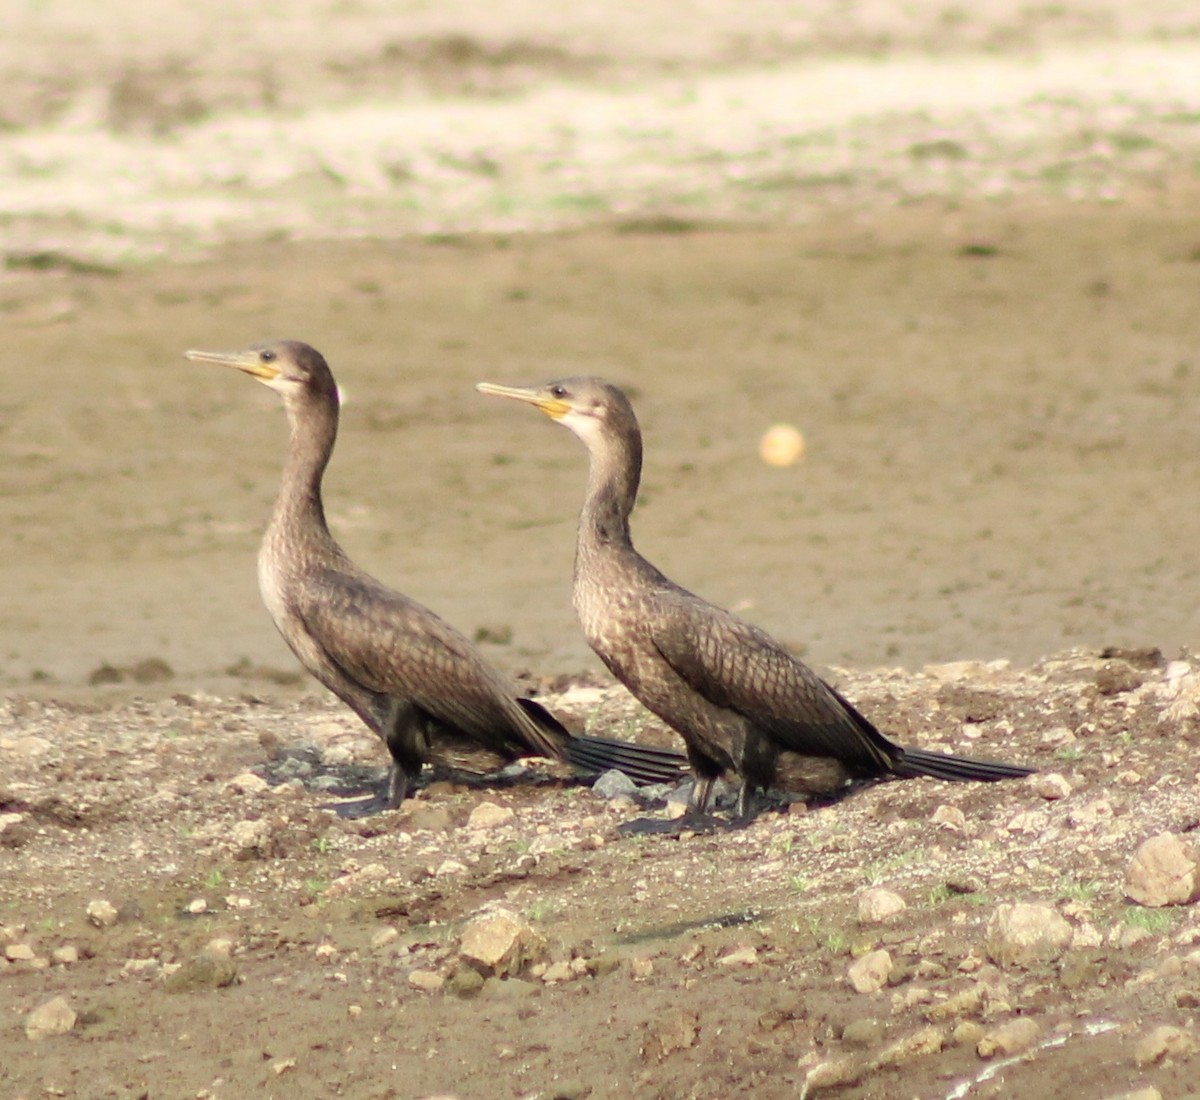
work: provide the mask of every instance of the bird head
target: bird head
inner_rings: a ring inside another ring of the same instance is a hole
[[[189,360],[212,363],[236,368],[248,374],[277,392],[287,401],[309,395],[319,396],[337,402],[337,387],[326,361],[317,350],[304,343],[290,339],[257,344],[241,351],[223,352],[189,350],[184,354]]]
[[[509,387],[485,382],[477,385],[477,390],[487,395],[509,398],[533,405],[552,419],[568,428],[589,446],[603,437],[632,427],[636,432],[636,420],[627,398],[619,388],[601,379],[592,377],[572,377],[546,383],[536,388]]]

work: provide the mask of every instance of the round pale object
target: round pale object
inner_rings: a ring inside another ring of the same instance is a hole
[[[800,431],[788,424],[776,424],[766,431],[760,440],[759,453],[763,462],[771,466],[784,467],[792,465],[803,458],[805,450],[804,438]]]

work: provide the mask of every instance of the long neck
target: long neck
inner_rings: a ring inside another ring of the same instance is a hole
[[[287,409],[290,435],[280,491],[273,511],[269,535],[292,535],[296,545],[315,546],[333,542],[326,523],[321,494],[322,477],[331,456],[337,434],[338,414],[337,402],[311,397],[288,402]]]
[[[642,443],[639,431],[634,426],[631,430],[600,435],[588,441],[590,456],[588,488],[580,518],[577,548],[577,571],[581,563],[594,556],[632,550],[629,518],[637,496],[642,463]]]

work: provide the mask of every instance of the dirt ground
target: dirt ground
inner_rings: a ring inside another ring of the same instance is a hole
[[[1196,669],[1200,473],[1193,393],[1200,375],[1200,116],[1193,83],[1200,33],[1186,4],[1013,6],[849,5],[837,22],[804,7],[693,5],[685,26],[658,4],[593,25],[582,13],[546,28],[542,6],[298,5],[278,27],[239,9],[220,38],[181,6],[153,32],[121,1],[98,23],[69,4],[29,6],[4,35],[0,306],[0,1097],[785,1097],[826,1086],[846,1097],[1195,1096],[1200,1054],[1155,1029],[1196,1030],[1200,929],[1195,906],[1148,910],[1125,899],[1125,869],[1146,837],[1200,827]],[[647,462],[634,537],[668,575],[767,628],[824,671],[896,740],[1028,763],[1064,779],[977,787],[888,783],[829,806],[766,814],[748,829],[678,839],[621,837],[617,825],[647,809],[560,780],[430,785],[401,812],[350,825],[320,807],[382,764],[380,746],[299,670],[270,625],[255,588],[254,550],[277,485],[285,432],[276,397],[244,377],[182,361],[183,349],[233,347],[271,336],[303,338],[326,352],[345,392],[341,439],[325,484],[330,522],[352,557],[478,637],[487,655],[577,727],[635,737],[668,737],[609,682],[577,633],[569,603],[572,544],[586,461],[577,443],[531,412],[475,395],[476,380],[528,383],[567,373],[600,373],[628,386],[646,432]],[[496,904],[528,923],[532,956],[510,976],[477,983],[461,954],[464,928]],[[1069,943],[1028,969],[1001,961],[990,931],[1006,903],[1050,906],[1071,926]],[[805,460],[783,469],[758,460],[760,435],[778,421],[804,432]],[[846,981],[851,963],[882,947],[893,962],[884,988],[863,994]],[[64,1035],[29,1039],[30,1012],[61,995],[76,1015]],[[1037,1025],[1026,1049],[983,1057],[979,1044],[1016,1019]],[[859,919],[859,896],[879,885],[908,904],[882,925]]]

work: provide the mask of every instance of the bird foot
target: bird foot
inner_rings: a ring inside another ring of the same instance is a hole
[[[703,835],[731,827],[730,823],[708,814],[689,811],[679,817],[670,819],[654,818],[637,818],[621,824],[617,829],[618,835],[627,836],[655,835],[678,838],[687,833],[695,835]]]

